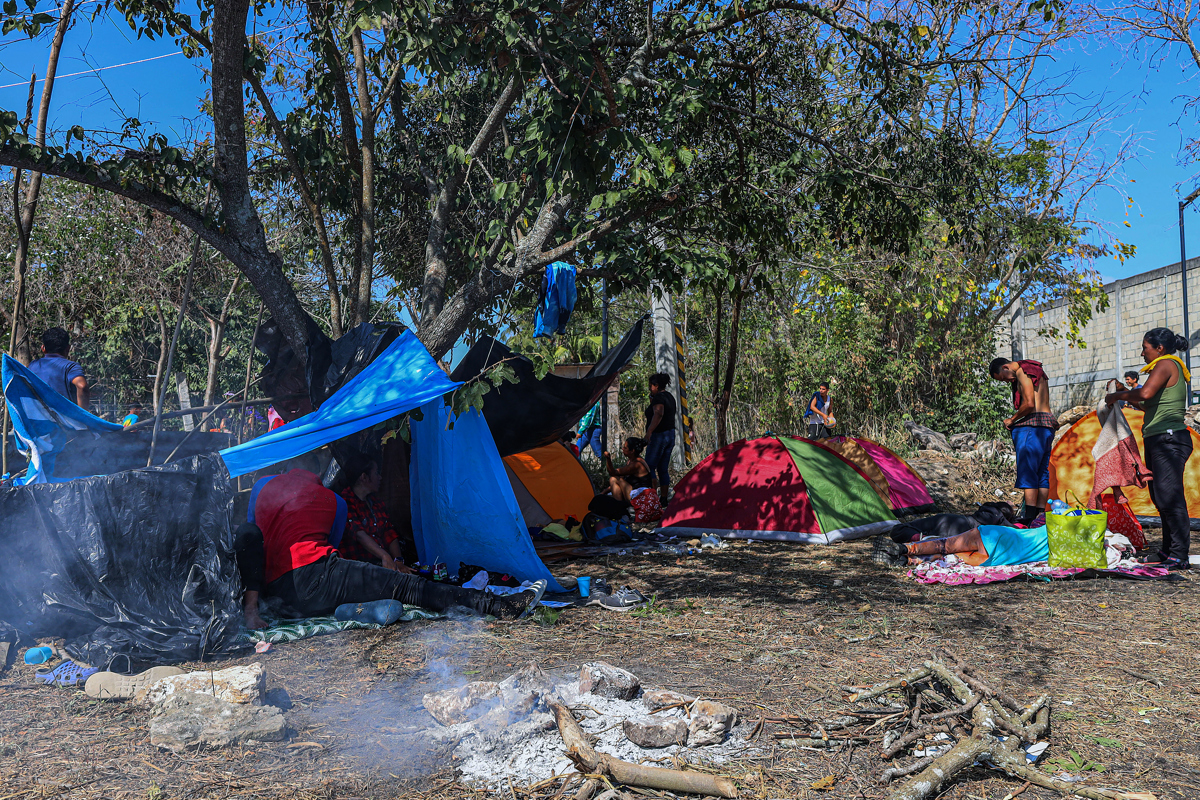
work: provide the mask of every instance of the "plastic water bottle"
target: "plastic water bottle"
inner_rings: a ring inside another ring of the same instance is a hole
[[[1060,515],[1065,513],[1069,510],[1069,506],[1063,500],[1055,499],[1049,503],[1051,513]]]

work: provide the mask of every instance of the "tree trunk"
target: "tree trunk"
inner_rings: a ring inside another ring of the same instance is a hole
[[[218,371],[221,363],[225,357],[222,353],[223,341],[227,328],[232,300],[240,284],[241,276],[237,275],[234,280],[221,308],[219,316],[215,317],[206,315],[209,326],[209,342],[207,352],[207,372],[204,405],[209,406],[215,404],[218,390]]]
[[[169,344],[167,338],[168,333],[166,319],[159,301],[155,301],[155,306],[160,336],[160,348],[154,380],[152,406],[156,416],[161,413],[160,402],[161,389],[165,371]]]
[[[717,400],[716,412],[717,448],[720,449],[728,444],[728,411],[730,403],[738,353],[740,317],[745,293],[743,285],[740,281],[735,287],[732,298],[733,305],[730,318],[729,342],[723,386]]]
[[[14,257],[14,300],[9,350],[22,364],[28,365],[33,359],[25,322],[26,280],[30,242],[42,180],[42,172],[32,172],[26,191],[23,205],[18,205],[20,181],[20,170],[14,170],[14,218],[17,228],[17,240]],[[74,0],[63,0],[49,55],[46,75],[40,101],[36,125],[35,144],[40,148],[45,146],[47,119],[61,48],[75,5]],[[30,102],[32,98],[34,84],[30,83]]]
[[[366,57],[360,29],[355,28],[350,36],[354,56],[359,110],[361,119],[361,202],[360,206],[361,242],[361,265],[357,284],[349,289],[357,295],[354,303],[355,315],[351,323],[355,325],[369,322],[375,246],[374,148],[376,120],[369,92]]]
[[[714,353],[711,386],[711,402],[714,415],[714,430],[718,431],[714,436],[718,442],[721,438],[719,431],[721,427],[720,422],[717,418],[716,411],[720,395],[720,373],[722,346],[723,324],[723,310],[721,286],[713,286],[713,297],[715,309],[715,322],[713,330]]]
[[[230,257],[257,290],[300,360],[305,361],[309,319],[284,272],[281,257],[271,251],[249,187],[243,84],[244,57],[246,45],[245,31],[250,0],[215,0],[213,8],[212,37],[213,41],[211,85],[214,123],[214,172],[228,234],[238,246],[240,257]]]

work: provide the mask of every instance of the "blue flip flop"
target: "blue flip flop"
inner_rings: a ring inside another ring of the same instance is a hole
[[[92,675],[100,671],[96,667],[84,667],[69,659],[64,661],[51,671],[40,671],[35,674],[35,680],[46,685],[55,685],[65,687],[71,687],[84,683]]]

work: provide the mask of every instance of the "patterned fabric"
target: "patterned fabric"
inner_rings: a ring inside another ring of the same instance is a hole
[[[372,494],[365,500],[360,499],[351,488],[346,488],[341,494],[346,501],[347,509],[346,533],[339,547],[339,555],[343,558],[376,563],[380,560],[359,543],[355,531],[363,529],[387,552],[390,543],[398,539],[382,502],[377,495]]]
[[[276,643],[295,641],[315,636],[351,629],[375,629],[383,627],[377,624],[354,621],[339,621],[333,615],[296,620],[274,620],[268,628],[261,630],[247,630],[242,632],[241,639],[247,643],[264,642]],[[443,619],[445,615],[429,611],[423,608],[405,604],[403,615],[396,621],[401,622]]]
[[[1024,427],[1045,428],[1049,428],[1053,429],[1057,427],[1057,422],[1056,418],[1052,413],[1046,412],[1033,412],[1027,416],[1013,423],[1012,428]]]
[[[1050,568],[1046,562],[1000,567],[978,567],[967,565],[952,556],[943,561],[922,563],[910,570],[907,575],[920,583],[931,584],[939,583],[949,585],[984,584],[1019,579],[1048,581],[1083,577],[1111,577],[1143,580],[1166,579],[1171,574],[1164,568],[1138,564],[1132,561],[1121,561],[1111,568],[1099,570],[1091,570],[1079,568]]]
[[[1136,550],[1143,550],[1147,544],[1146,538],[1142,527],[1129,507],[1128,501],[1122,501],[1111,495],[1103,495],[1100,499],[1102,508],[1108,515],[1108,530],[1125,536]]]
[[[631,492],[631,503],[635,513],[635,523],[646,523],[660,520],[662,516],[661,504],[657,494],[653,489],[643,488]]]
[[[1092,450],[1092,455],[1096,465],[1093,480],[1092,492],[1087,503],[1089,507],[1096,507],[1099,496],[1110,488],[1132,486],[1145,487],[1152,475],[1141,458],[1132,429],[1119,406],[1106,406],[1102,400],[1097,409],[1097,417],[1101,424],[1100,433]]]

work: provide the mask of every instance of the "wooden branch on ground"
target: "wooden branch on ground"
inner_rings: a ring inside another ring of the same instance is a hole
[[[617,783],[684,794],[694,794],[732,798],[737,797],[737,789],[733,782],[727,778],[701,773],[638,765],[595,751],[569,710],[560,704],[551,702],[550,707],[567,750],[567,756],[582,773],[608,775]]]

